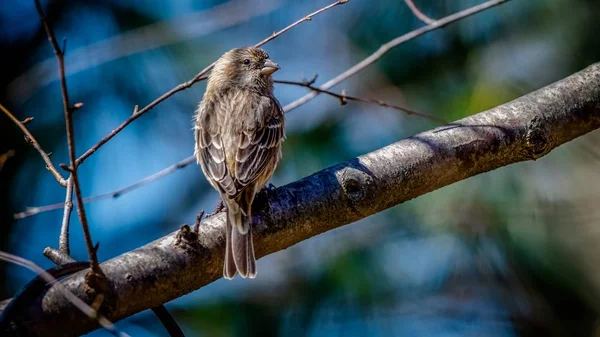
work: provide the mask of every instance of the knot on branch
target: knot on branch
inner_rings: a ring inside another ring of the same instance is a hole
[[[362,216],[369,214],[367,210],[362,211],[365,205],[363,201],[371,197],[370,188],[373,182],[372,173],[365,167],[358,162],[357,165],[347,166],[336,172],[338,180],[349,203],[349,207]]]
[[[544,126],[542,119],[540,117],[536,116],[529,122],[522,152],[524,156],[530,159],[535,160],[545,155],[553,148],[552,143],[551,136],[548,131]]]
[[[192,249],[200,247],[198,240],[198,231],[192,230],[189,225],[185,224],[180,227],[179,233],[177,232],[175,241],[174,241],[173,245],[186,249]]]

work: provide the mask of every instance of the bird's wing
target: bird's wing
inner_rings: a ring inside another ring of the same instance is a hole
[[[270,176],[273,173],[264,171],[271,165],[274,165],[274,161],[278,159],[281,142],[284,137],[284,126],[283,111],[278,101],[273,97],[263,97],[257,107],[254,115],[258,117],[257,122],[242,129],[238,136],[237,151],[235,157],[235,167],[234,178],[237,186],[242,187],[254,182],[259,178],[267,174]]]
[[[225,152],[221,132],[219,111],[208,111],[215,108],[214,104],[209,106],[204,101],[200,104],[195,127],[196,146],[195,151],[196,157],[210,183],[222,193],[232,196],[239,194],[233,178],[227,169]]]

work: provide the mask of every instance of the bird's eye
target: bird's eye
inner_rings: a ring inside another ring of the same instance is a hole
[[[244,59],[243,63],[246,65],[250,64],[250,60],[248,59]]]

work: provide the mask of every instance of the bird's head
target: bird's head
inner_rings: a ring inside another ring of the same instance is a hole
[[[272,90],[273,86],[272,74],[281,68],[276,63],[269,59],[269,55],[262,49],[253,47],[231,49],[217,60],[209,79],[209,85],[215,89],[220,88],[220,89],[232,87],[253,90],[267,93]]]

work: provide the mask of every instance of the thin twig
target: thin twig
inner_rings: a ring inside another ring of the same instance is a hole
[[[36,8],[53,49],[57,59],[64,113],[65,117],[66,130],[70,163],[71,179],[73,182],[73,188],[77,202],[77,213],[82,226],[84,237],[88,252],[92,272],[99,276],[104,276],[99,266],[95,248],[92,241],[86,216],[79,183],[77,171],[74,133],[74,129],[72,115],[72,107],[70,106],[65,74],[64,57],[64,50],[60,49],[54,34],[47,21],[44,13],[41,7],[39,0],[35,0]]]
[[[260,42],[255,45],[255,47],[259,47],[269,42],[291,29],[295,26],[300,24],[306,21],[311,21],[313,16],[315,16],[334,7],[347,3],[350,0],[339,0],[312,13],[311,13],[304,17],[289,25],[283,29],[279,31],[274,33]]]
[[[48,283],[53,284],[63,295],[72,304],[83,313],[91,319],[96,320],[102,327],[116,336],[125,337],[130,336],[127,334],[117,329],[115,325],[66,288],[51,275],[33,262],[6,252],[0,251],[0,259],[26,268],[38,274]]]
[[[372,64],[393,48],[401,44],[414,39],[420,36],[477,13],[501,4],[510,0],[491,0],[448,16],[438,20],[429,25],[420,28],[398,37],[384,44],[375,52],[352,67],[320,86],[319,88],[323,90],[327,90],[334,86],[359,72]],[[304,96],[285,106],[284,110],[288,112],[306,103],[316,97],[320,93],[316,92],[312,92]]]
[[[164,305],[159,306],[151,308],[154,313],[159,319],[169,334],[170,337],[185,337],[183,332],[173,317],[168,311]]]
[[[59,250],[49,247],[48,247],[44,249],[43,254],[46,257],[57,265],[63,265],[67,263],[75,262],[75,261],[72,257],[65,253]]]
[[[79,157],[76,162],[77,166],[84,162],[87,158],[97,151],[97,150],[131,123],[163,101],[180,91],[187,89],[194,85],[194,84],[207,78],[206,74],[215,66],[215,61],[202,70],[191,79],[178,85],[156,99],[143,108],[134,113],[127,119],[97,143]],[[324,7],[308,15],[279,31],[273,34],[255,45],[257,48],[272,40],[294,27],[305,21],[310,21],[312,17],[329,9],[348,2],[350,0],[339,0],[334,3]]]
[[[43,150],[38,142],[35,138],[25,126],[25,121],[22,122],[15,117],[10,111],[1,104],[0,103],[0,108],[4,113],[10,119],[20,128],[25,135],[25,140],[35,148],[39,153],[45,162],[46,163],[46,167],[52,174],[61,186],[66,186],[66,181],[53,164],[51,160],[49,155]]]
[[[63,217],[59,239],[59,250],[66,255],[70,255],[69,235],[69,231],[71,214],[73,206],[72,200],[73,190],[73,180],[70,176],[67,183]]]
[[[405,0],[405,2],[414,15],[420,20],[424,22],[426,24],[432,24],[436,21],[435,20],[429,17],[419,10],[419,9],[414,3],[412,0]]]
[[[112,198],[116,198],[143,186],[144,185],[155,181],[180,169],[185,167],[196,160],[195,156],[192,155],[179,162],[164,169],[140,180],[132,184],[117,190],[89,197],[83,198],[83,202],[87,203],[104,199]],[[21,219],[38,214],[39,213],[55,210],[62,208],[66,204],[62,203],[58,203],[54,204],[28,208],[24,211],[13,215],[14,219]]]
[[[197,234],[199,233],[199,230],[200,226],[205,214],[205,211],[202,209],[197,216],[196,221],[193,228],[193,232]]]
[[[297,81],[279,80],[275,80],[276,83],[291,85],[302,86],[314,91],[332,96],[339,99],[341,105],[345,105],[349,101],[355,101],[372,104],[401,111],[411,115],[419,116],[439,123],[446,124],[447,121],[435,116],[414,111],[407,108],[387,103],[383,101],[369,98],[364,98],[347,95],[344,91],[340,94],[330,91],[322,89],[313,85],[314,80],[308,81]]]

